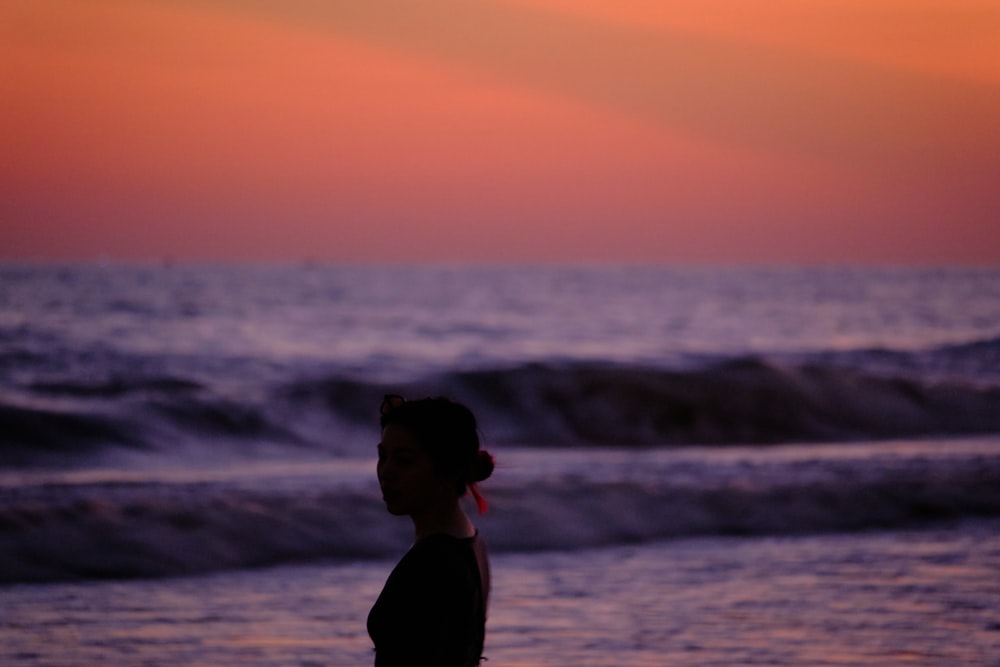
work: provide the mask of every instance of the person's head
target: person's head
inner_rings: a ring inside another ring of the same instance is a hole
[[[489,453],[481,449],[476,418],[466,406],[442,397],[407,401],[398,396],[387,396],[382,404],[381,415],[382,439],[379,445],[378,479],[389,511],[394,514],[413,514],[429,504],[457,499],[471,489],[482,512],[486,507],[474,484],[488,478],[493,472],[493,460]]]

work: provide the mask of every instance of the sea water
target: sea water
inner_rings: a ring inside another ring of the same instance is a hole
[[[603,667],[773,665],[801,666],[1000,665],[1000,525],[994,520],[977,520],[923,529],[776,537],[708,537],[570,551],[496,554],[493,559],[494,587],[485,653],[493,665]],[[362,623],[393,562],[377,560],[318,565],[295,565],[163,579],[12,585],[0,589],[0,664],[62,667],[115,665],[228,667],[341,666],[372,664],[372,649]]]
[[[450,394],[473,407],[499,468],[483,488],[492,510],[476,521],[492,550],[496,575],[486,651],[493,664],[657,665],[662,664],[997,664],[1000,483],[1000,271],[992,269],[664,269],[660,268],[8,265],[0,267],[0,641],[0,664],[236,665],[365,664],[372,659],[363,620],[393,562],[409,544],[409,527],[384,513],[373,476],[377,407],[383,393]]]

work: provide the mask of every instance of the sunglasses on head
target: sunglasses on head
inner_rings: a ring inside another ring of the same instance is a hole
[[[386,394],[384,397],[380,407],[380,415],[385,416],[401,406],[406,400],[403,396],[392,394]]]

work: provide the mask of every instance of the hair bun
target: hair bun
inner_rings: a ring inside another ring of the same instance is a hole
[[[495,467],[494,457],[485,450],[479,450],[470,467],[470,481],[477,482],[484,480],[490,477]]]

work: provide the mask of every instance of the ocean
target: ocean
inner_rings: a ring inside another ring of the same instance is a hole
[[[381,395],[450,395],[473,408],[498,469],[481,487],[492,509],[476,521],[492,552],[495,572],[486,653],[493,665],[1000,665],[1000,270],[993,268],[708,268],[495,266],[101,265],[0,264],[0,665],[343,665],[371,663],[364,618],[394,562],[410,544],[410,526],[384,512],[373,473]]]

